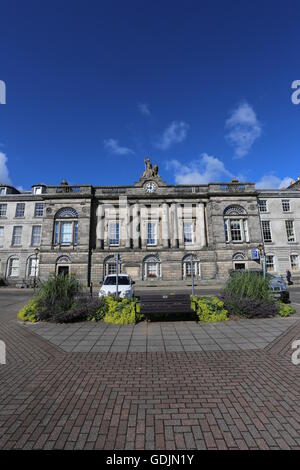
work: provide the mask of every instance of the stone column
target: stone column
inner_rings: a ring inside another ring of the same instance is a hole
[[[242,242],[246,241],[244,239],[244,223],[243,219],[240,219],[239,222],[240,226],[241,240]]]
[[[169,247],[170,232],[169,227],[169,206],[167,203],[163,203],[162,208],[162,239],[164,249]]]
[[[202,247],[206,246],[206,238],[205,219],[205,214],[204,203],[199,203],[198,205],[197,218],[197,234],[199,242],[200,247]]]
[[[174,248],[178,248],[178,223],[177,204],[175,203],[174,202],[171,206],[171,210],[172,230],[172,247]]]
[[[103,249],[104,245],[104,231],[105,215],[105,211],[103,203],[98,206],[98,217],[97,236],[97,240],[96,244],[97,248]]]
[[[127,198],[126,196],[124,197],[120,197],[119,200],[119,208],[120,240],[120,247],[123,247],[130,248],[130,213]]]
[[[139,248],[140,246],[140,229],[141,231],[140,224],[139,205],[137,202],[133,207],[133,214],[132,229],[133,247],[135,248]]]

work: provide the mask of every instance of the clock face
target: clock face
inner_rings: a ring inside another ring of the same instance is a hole
[[[153,182],[148,182],[145,186],[145,190],[147,193],[151,193],[155,192],[155,191],[157,188],[156,184]]]

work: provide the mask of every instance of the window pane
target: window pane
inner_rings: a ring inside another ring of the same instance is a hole
[[[72,243],[73,229],[73,223],[71,222],[61,222],[61,241],[60,239],[61,244],[70,244]]]
[[[44,204],[42,203],[36,203],[35,206],[35,217],[41,217],[43,216],[44,208]]]
[[[118,245],[119,243],[119,223],[110,223],[109,228],[109,244],[112,245]]]
[[[287,237],[288,242],[295,242],[294,225],[294,224],[292,220],[289,220],[285,221]]]
[[[147,245],[156,245],[157,243],[157,236],[156,223],[147,223]]]
[[[293,271],[298,271],[299,269],[299,259],[298,255],[294,254],[295,255],[290,255],[291,265]]]
[[[270,221],[262,221],[262,223],[263,237],[265,242],[272,242],[272,238],[270,225]]]
[[[147,277],[157,277],[157,268],[158,264],[155,262],[148,262],[147,265]]]
[[[15,226],[13,229],[12,245],[21,245],[21,244],[22,226]]]
[[[267,212],[267,201],[265,200],[258,200],[259,210],[261,212]]]
[[[241,229],[239,220],[230,220],[231,238],[234,241],[241,241]]]
[[[6,216],[7,208],[7,204],[0,204],[0,217],[4,217]]]
[[[9,266],[9,276],[14,277],[18,277],[19,275],[19,259],[17,258],[12,258],[14,259],[10,259]]]
[[[282,206],[283,212],[290,212],[290,201],[288,200],[282,200]]]
[[[39,260],[35,258],[31,257],[29,263],[29,267],[28,276],[33,277],[37,276],[38,274],[39,264]]]
[[[33,246],[37,246],[40,245],[41,239],[41,226],[33,226],[32,229],[32,244]]]
[[[274,269],[274,256],[272,255],[267,255],[266,258],[266,265],[267,271],[272,271],[270,272],[274,271],[275,267]]]
[[[184,238],[184,242],[187,243],[193,243],[193,224],[191,223],[185,223],[183,224]]]
[[[17,203],[16,208],[15,218],[16,217],[24,217],[25,209],[25,204],[23,203]]]

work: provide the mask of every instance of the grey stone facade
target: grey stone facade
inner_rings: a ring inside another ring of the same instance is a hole
[[[120,270],[130,274],[137,284],[143,286],[190,284],[191,270],[190,260],[193,259],[195,280],[198,285],[225,279],[233,268],[259,268],[259,263],[251,260],[251,250],[263,243],[261,220],[269,219],[274,227],[274,239],[265,243],[266,255],[270,249],[277,259],[274,271],[283,274],[290,265],[290,254],[299,254],[298,241],[300,234],[300,221],[297,217],[300,208],[299,189],[297,185],[282,191],[257,191],[253,183],[241,183],[235,180],[228,183],[213,183],[205,185],[168,185],[159,177],[157,165],[152,168],[150,160],[146,160],[146,169],[139,181],[130,186],[69,186],[65,180],[58,186],[34,185],[31,191],[20,191],[8,186],[0,186],[0,275],[6,283],[20,285],[32,284],[33,278],[46,279],[50,273],[65,272],[74,273],[85,286],[92,281],[96,287],[106,274],[115,270],[114,255],[119,252],[121,259]],[[285,218],[293,218],[296,237],[295,242],[288,242],[284,236]],[[291,199],[292,210],[289,214],[280,212],[281,198]],[[263,198],[268,200],[268,212],[260,212],[258,201]],[[24,216],[16,217],[17,204],[25,204]],[[30,260],[38,257],[40,265],[36,266]],[[36,204],[43,204],[43,211],[36,211]],[[40,241],[37,236],[39,231],[32,226],[40,226]]]

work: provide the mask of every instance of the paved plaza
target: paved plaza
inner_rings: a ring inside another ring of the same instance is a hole
[[[291,364],[292,341],[300,338],[300,318],[232,321],[217,325],[202,325],[190,322],[160,323],[142,323],[134,327],[118,327],[101,324],[52,325],[48,324],[22,325],[16,319],[16,312],[27,300],[25,293],[11,295],[0,290],[0,339],[7,343],[7,365],[0,365],[0,449],[7,449],[217,449],[300,449],[300,367]]]
[[[236,351],[256,349],[263,349],[293,325],[300,317],[290,317],[285,319],[279,318],[271,319],[230,321],[212,324],[207,324],[191,322],[143,322],[134,326],[130,325],[122,326],[110,325],[103,322],[98,323],[90,322],[60,325],[47,323],[31,324],[26,324],[25,328],[40,335],[45,339],[67,352],[176,352],[227,351]]]

